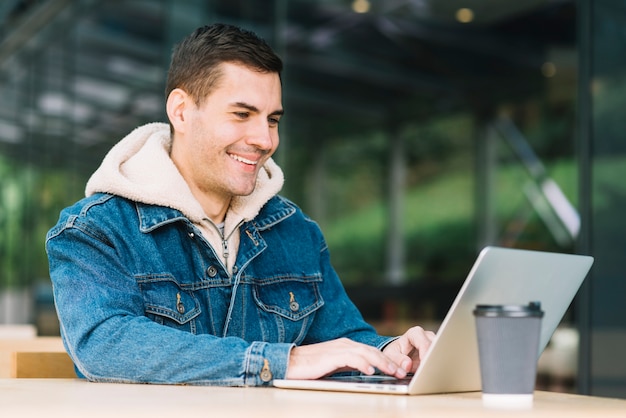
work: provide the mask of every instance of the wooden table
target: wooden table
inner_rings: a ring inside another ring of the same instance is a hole
[[[497,417],[505,416],[522,417],[626,417],[626,400],[613,399],[544,392],[536,392],[532,409],[522,410],[496,410],[483,407],[480,393],[470,393],[418,396],[358,394],[291,390],[268,388],[240,388],[94,383],[76,379],[0,379],[0,416],[5,417],[69,418],[128,417],[209,417],[290,418],[313,417],[319,418],[346,417]]]

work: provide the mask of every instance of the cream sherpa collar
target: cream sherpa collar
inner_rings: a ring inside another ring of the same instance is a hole
[[[151,123],[137,128],[115,145],[104,158],[101,164],[88,181],[85,191],[87,196],[99,192],[117,195],[134,201],[173,208],[179,210],[193,222],[198,223],[207,218],[202,208],[191,192],[185,181],[169,156],[171,141],[169,125],[162,123]],[[248,221],[255,217],[264,204],[281,190],[284,180],[282,169],[270,158],[259,173],[255,190],[251,195],[233,199],[226,221],[226,230],[243,220]]]

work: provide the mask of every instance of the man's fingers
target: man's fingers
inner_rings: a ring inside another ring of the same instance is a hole
[[[357,370],[365,374],[371,375],[378,369],[385,374],[403,377],[407,374],[398,365],[379,350],[373,347],[346,339],[340,339],[326,342],[304,346],[294,347],[291,352],[287,372],[287,379],[315,379],[338,371],[351,370]]]
[[[408,371],[414,372],[429,348],[435,334],[420,327],[415,327],[410,329],[403,335],[388,345],[382,352],[376,348],[344,338],[311,345],[295,347],[291,351],[287,373],[287,379],[314,379],[340,371],[351,370],[357,370],[365,374],[371,375],[377,369],[386,374],[400,378],[405,377]]]
[[[338,351],[335,352],[336,358],[336,365],[343,365],[354,370],[358,370],[363,373],[369,375],[374,374],[377,369],[386,374],[393,375],[398,374],[398,365],[391,360],[379,350],[374,347],[348,340],[341,340],[342,346],[337,345]]]
[[[434,333],[430,331],[426,331],[420,327],[413,327],[400,337],[391,343],[384,349],[384,353],[397,364],[406,371],[415,372],[421,360],[425,355],[435,337]]]

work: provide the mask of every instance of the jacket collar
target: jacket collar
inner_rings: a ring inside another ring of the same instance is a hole
[[[157,229],[162,226],[175,222],[180,221],[188,222],[188,218],[180,211],[176,209],[137,202],[136,207],[139,219],[140,227],[140,231],[144,233],[148,233]],[[269,228],[294,214],[296,209],[289,201],[279,196],[275,196],[266,203],[252,223],[256,229],[261,230]]]

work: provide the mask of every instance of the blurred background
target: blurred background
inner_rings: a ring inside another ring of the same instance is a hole
[[[626,160],[626,24],[626,3],[621,0],[125,0],[3,0],[0,6],[0,324],[33,324],[38,335],[58,335],[44,244],[45,233],[55,224],[60,210],[84,196],[84,184],[110,147],[137,126],[150,121],[165,121],[163,89],[171,47],[198,26],[214,22],[232,23],[255,31],[272,45],[286,63],[283,76],[285,117],[281,123],[281,145],[275,158],[287,176],[283,194],[296,202],[321,225],[330,246],[333,262],[347,289],[363,313],[383,333],[395,333],[416,322],[437,328],[482,247],[489,245],[594,255],[595,265],[540,362],[539,388],[626,398],[626,281],[624,267],[626,256]]]

